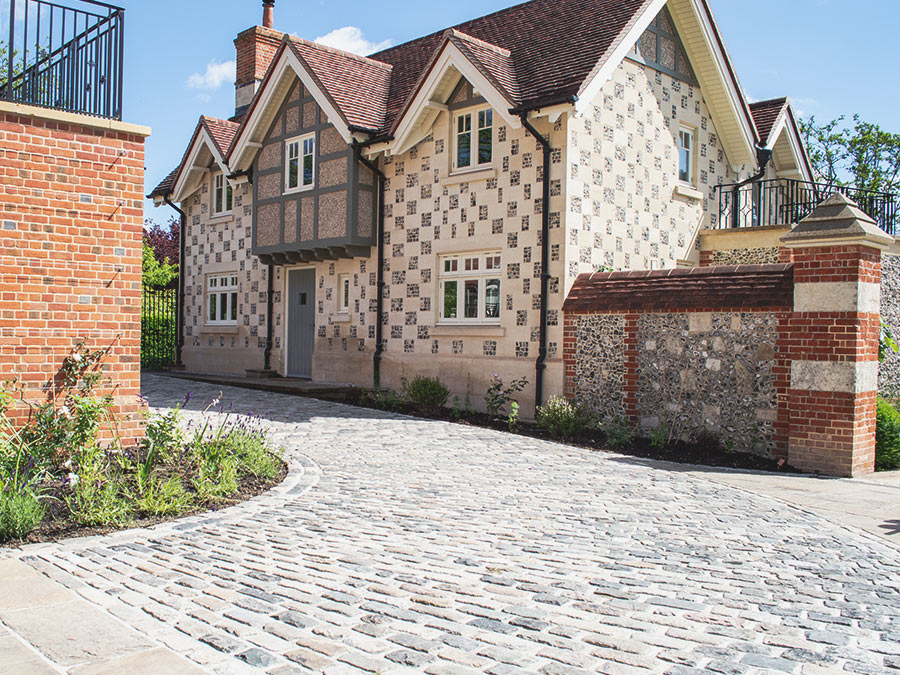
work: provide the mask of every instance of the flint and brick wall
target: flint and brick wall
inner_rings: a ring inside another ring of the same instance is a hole
[[[64,360],[80,340],[90,349],[109,347],[111,351],[101,364],[105,382],[98,393],[112,393],[123,440],[134,441],[139,435],[141,260],[145,128],[18,105],[0,103],[0,338],[0,381],[17,377],[29,400],[40,402],[53,395],[57,374]],[[23,421],[27,409],[20,403],[13,412],[15,420]]]
[[[693,440],[703,431],[716,435],[737,450],[781,458],[786,456],[788,414],[781,402],[786,400],[789,376],[781,335],[786,329],[792,304],[791,266],[787,265],[682,269],[651,272],[625,272],[579,278],[565,306],[564,327],[565,390],[567,395],[585,404],[605,419],[623,415],[639,425],[644,434],[663,425],[676,439]],[[588,284],[593,284],[599,293],[590,298]]]
[[[900,256],[894,255],[885,255],[882,259],[881,293],[880,308],[881,318],[889,328],[895,339],[900,338]],[[900,398],[900,354],[888,350],[884,361],[880,364],[879,373],[879,392],[884,396],[892,398]]]
[[[858,475],[873,471],[881,267],[881,250],[866,239],[815,244],[813,227],[821,227],[822,217],[800,236],[789,235],[779,257],[793,262],[789,263],[596,274],[579,276],[565,304],[563,348],[566,396],[586,405],[605,418],[623,415],[647,432],[664,425],[673,437],[690,440],[706,429],[737,450],[783,459],[800,469],[836,475]],[[832,210],[844,207],[839,201],[825,206]]]

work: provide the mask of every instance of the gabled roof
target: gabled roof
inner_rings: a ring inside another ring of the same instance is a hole
[[[447,40],[455,45],[509,101],[521,102],[520,90],[514,64],[509,50],[480,40],[454,29],[450,29],[447,33]]]
[[[200,122],[215,147],[221,165],[246,170],[284,98],[298,76],[347,143],[357,140],[394,141],[390,149],[399,152],[418,140],[437,116],[452,80],[465,76],[512,127],[520,125],[518,114],[563,103],[575,103],[574,115],[584,114],[606,81],[659,11],[666,6],[681,36],[732,166],[751,165],[755,160],[755,144],[766,140],[780,126],[777,101],[756,103],[756,113],[749,108],[706,0],[531,0],[364,57],[285,35],[241,124],[204,117]],[[788,105],[785,119],[793,119]],[[156,190],[166,188],[165,180]]]
[[[452,40],[461,50],[465,49],[500,82],[514,73],[517,92],[511,91],[519,107],[525,108],[572,100],[597,63],[631,22],[653,0],[533,0],[454,26]],[[387,126],[392,127],[447,35],[446,29],[371,55],[370,58],[393,65],[387,109]],[[488,46],[475,46],[475,39]],[[510,55],[504,57],[498,49]]]
[[[179,165],[164,178],[147,196],[148,198],[159,197],[165,197],[173,192],[187,160],[195,152],[198,141],[210,141],[213,147],[209,148],[213,157],[218,163],[223,164],[224,157],[231,145],[239,127],[237,123],[207,116],[201,116],[186,150]]]
[[[206,116],[202,116],[200,122],[205,127],[216,146],[221,156],[224,157],[230,147],[239,126],[236,122]]]
[[[380,130],[384,126],[392,66],[372,59],[355,55],[295,37],[288,37],[285,41],[307,68],[347,123],[349,127],[372,131]]]
[[[773,150],[773,158],[780,176],[800,178],[811,182],[815,179],[810,160],[788,96],[751,103],[750,107],[761,144]]]
[[[769,137],[781,116],[785,114],[790,100],[786,97],[782,97],[753,103],[750,104],[751,113],[758,132],[760,141],[763,145],[768,147],[770,141],[775,141]]]

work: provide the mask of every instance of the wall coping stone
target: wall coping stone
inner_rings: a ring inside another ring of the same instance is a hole
[[[109,119],[52,109],[5,101],[0,101],[0,113],[7,113],[76,125],[102,130],[106,130],[144,137],[151,136],[151,127]]]

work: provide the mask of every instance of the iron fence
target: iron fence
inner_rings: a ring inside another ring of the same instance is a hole
[[[177,334],[177,298],[178,288],[177,279],[170,284],[160,287],[144,284],[142,295],[141,330],[141,367],[147,369],[157,370],[176,364]]]
[[[21,103],[118,120],[122,118],[124,37],[124,9],[95,0],[9,0],[8,26],[3,26],[0,16],[0,99]]]
[[[891,235],[897,234],[898,202],[897,195],[891,193],[870,191],[847,186],[822,184],[790,179],[759,180],[745,185],[735,184],[717,186],[719,209],[715,227],[719,229],[756,227],[774,225],[790,225],[796,223],[814,210],[821,201],[838,191],[851,199],[866,213],[873,218],[881,229]]]

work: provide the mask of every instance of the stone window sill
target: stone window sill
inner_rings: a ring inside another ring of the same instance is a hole
[[[228,212],[228,213],[216,215],[209,218],[208,223],[210,225],[215,225],[234,221],[234,216],[233,212]]]
[[[689,185],[679,184],[674,187],[674,194],[685,198],[700,201],[703,197],[703,193],[699,190]]]
[[[491,167],[485,169],[481,169],[461,171],[456,171],[443,178],[442,183],[446,185],[468,182],[472,182],[496,178],[497,172],[495,168]]]
[[[202,334],[237,334],[239,331],[239,326],[235,325],[204,325],[199,328],[199,332]]]
[[[430,336],[439,337],[495,337],[499,338],[505,336],[505,328],[497,325],[448,324],[434,326],[429,332]]]
[[[331,323],[334,324],[351,323],[351,317],[348,312],[339,312],[331,316]]]

